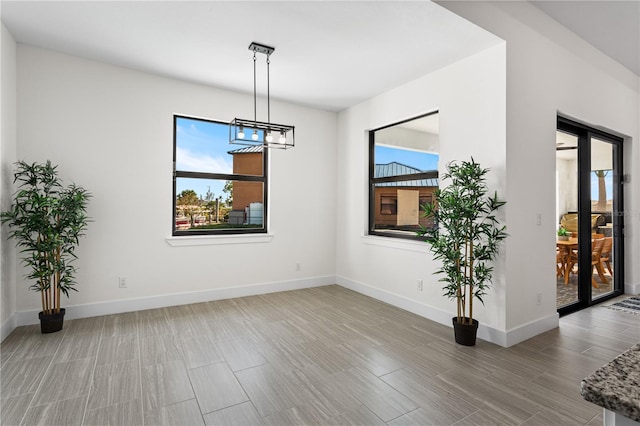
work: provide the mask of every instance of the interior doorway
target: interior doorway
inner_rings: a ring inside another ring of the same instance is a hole
[[[623,254],[622,175],[622,139],[616,136],[564,118],[558,117],[556,142],[556,191],[557,241],[556,245],[557,309],[560,314],[569,313],[622,294],[624,281]]]

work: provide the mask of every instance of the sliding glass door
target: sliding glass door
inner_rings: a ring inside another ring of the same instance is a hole
[[[622,172],[622,139],[606,133],[563,118],[559,118],[556,145],[556,170],[557,186],[556,207],[558,218],[558,240],[556,245],[557,267],[557,308],[560,313],[567,313],[586,307],[622,293],[623,285],[623,257]]]

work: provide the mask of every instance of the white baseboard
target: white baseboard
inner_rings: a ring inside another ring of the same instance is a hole
[[[373,287],[337,275],[336,280],[337,284],[357,292],[374,298],[452,328],[451,317],[455,316],[450,313],[414,300]],[[477,337],[483,340],[505,347],[509,347],[541,333],[559,327],[559,315],[555,313],[551,315],[507,331],[503,331],[483,324],[479,325]]]
[[[640,294],[640,283],[630,284],[632,283],[625,283],[624,290],[624,294],[636,295]]]
[[[336,284],[416,314],[452,328],[451,320],[452,314],[417,301],[342,277],[324,276],[297,280],[256,284],[237,287],[231,287],[193,292],[178,293],[141,298],[117,300],[79,305],[66,306],[66,319],[74,319],[151,309],[217,300],[301,289]],[[478,338],[505,347],[511,346],[548,330],[559,327],[559,315],[555,314],[531,322],[505,332],[481,323],[478,330]],[[18,326],[38,324],[38,310],[15,312],[1,327],[1,340],[3,340]]]
[[[373,287],[366,284],[343,277],[337,275],[336,280],[337,284],[346,288],[392,305],[405,310],[439,323],[452,327],[451,314],[447,312],[408,298]]]
[[[545,332],[559,327],[559,314],[555,311],[553,314],[540,318],[507,331],[505,335],[505,344],[501,346],[509,347]]]
[[[218,300],[294,290],[335,284],[335,276],[323,276],[297,280],[278,282],[255,284],[243,286],[163,295],[132,299],[125,299],[79,305],[63,306],[66,310],[65,319],[75,319],[128,312]],[[16,312],[13,317],[15,324],[11,330],[17,326],[36,324],[39,322],[38,317],[38,310]],[[2,330],[4,334],[4,323]]]
[[[16,315],[14,312],[0,327],[0,342],[4,341],[5,338],[9,336],[13,330],[17,327],[17,322]]]

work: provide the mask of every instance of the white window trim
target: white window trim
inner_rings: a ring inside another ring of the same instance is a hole
[[[373,245],[403,250],[425,253],[429,251],[429,247],[427,243],[423,241],[412,240],[399,238],[391,238],[387,236],[367,235],[363,235],[361,238],[365,244]]]
[[[203,235],[181,236],[170,236],[165,239],[168,244],[173,247],[201,246],[210,245],[248,244],[263,243],[268,243],[272,241],[275,236],[274,234],[234,234],[232,235]]]

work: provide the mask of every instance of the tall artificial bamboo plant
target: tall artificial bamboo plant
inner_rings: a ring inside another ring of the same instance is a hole
[[[75,291],[75,269],[73,262],[76,258],[75,250],[79,243],[79,237],[83,236],[89,221],[86,211],[91,194],[82,187],[72,184],[64,188],[56,167],[49,161],[44,164],[20,162],[15,163],[14,183],[19,185],[14,195],[11,209],[0,214],[0,221],[9,225],[9,237],[16,239],[16,245],[22,254],[22,263],[30,269],[25,278],[33,282],[29,289],[40,292],[43,314],[60,313],[61,292],[68,297],[70,289]]]
[[[433,218],[435,226],[430,228],[422,227],[419,235],[424,236],[435,259],[441,261],[442,267],[435,272],[444,275],[439,281],[444,283],[444,295],[457,301],[457,323],[462,324],[473,324],[473,301],[475,297],[484,304],[483,297],[490,286],[493,268],[490,264],[497,257],[499,250],[499,243],[507,237],[506,227],[499,224],[495,212],[506,203],[498,199],[497,192],[492,196],[487,196],[486,176],[490,169],[481,167],[472,157],[471,161],[453,162],[448,164],[441,180],[450,180],[449,184],[435,191],[434,201],[424,206],[423,216]]]

